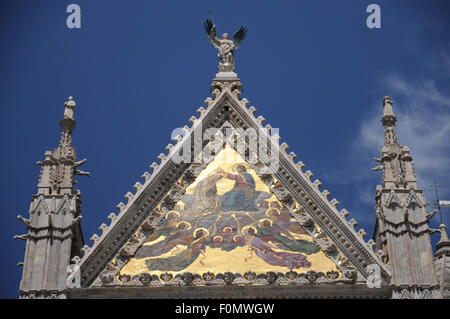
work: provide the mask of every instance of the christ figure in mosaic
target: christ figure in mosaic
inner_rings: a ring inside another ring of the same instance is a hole
[[[233,174],[226,172],[218,168],[218,172],[222,173],[222,176],[228,179],[235,181],[233,189],[222,195],[221,204],[221,209],[224,211],[258,211],[256,199],[260,200],[260,197],[268,198],[272,194],[256,191],[255,186],[255,181],[252,175],[247,172],[247,168],[243,164],[239,164],[232,168],[238,174]]]

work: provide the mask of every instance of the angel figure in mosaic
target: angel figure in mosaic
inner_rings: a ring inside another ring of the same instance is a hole
[[[163,227],[156,231],[159,232],[158,236],[154,240],[154,241],[161,236],[165,236],[164,239],[153,244],[141,246],[136,252],[135,257],[138,259],[150,257],[159,256],[169,251],[178,245],[182,245],[186,246],[190,244],[194,240],[191,229],[191,225],[185,221],[181,221],[172,229],[166,229]]]
[[[279,251],[279,247],[273,244],[269,241],[264,241],[262,237],[258,236],[258,232],[257,228],[250,226],[245,226],[242,231],[251,252],[256,254],[260,258],[269,264],[274,266],[278,266],[287,267],[288,269],[309,268],[311,265],[306,256],[300,253],[296,252]]]
[[[320,248],[315,244],[311,242],[293,237],[288,231],[279,227],[270,219],[266,218],[259,221],[258,225],[256,228],[258,235],[264,242],[269,243],[269,242],[273,245],[278,249],[301,253],[308,255],[316,253],[320,251]]]
[[[301,234],[307,234],[303,227],[293,220],[292,216],[288,209],[282,206],[280,202],[276,200],[270,200],[267,205],[268,205],[265,214],[273,223],[272,228],[275,229],[282,234],[292,239],[294,239],[290,233]]]
[[[144,243],[150,242],[154,241],[162,236],[169,236],[171,233],[180,231],[180,228],[177,228],[178,223],[179,225],[180,219],[180,212],[173,210],[172,210],[168,212],[167,213],[165,217],[159,224],[157,228],[153,230],[151,234],[150,234],[145,238]]]
[[[146,260],[145,262],[149,270],[174,271],[180,271],[186,268],[194,262],[198,258],[200,254],[204,254],[205,248],[208,243],[209,233],[207,229],[203,228],[199,228],[193,231],[193,235],[192,242],[184,249],[179,253],[173,256],[165,257],[151,258]]]

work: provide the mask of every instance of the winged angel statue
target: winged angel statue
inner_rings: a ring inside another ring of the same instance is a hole
[[[207,34],[213,47],[217,48],[218,50],[219,67],[218,70],[220,72],[232,72],[235,70],[234,63],[234,50],[239,48],[246,35],[247,31],[246,27],[242,26],[233,36],[233,40],[229,40],[229,36],[227,33],[223,33],[221,40],[217,36],[216,25],[213,24],[212,20],[208,19],[204,22],[204,27]]]

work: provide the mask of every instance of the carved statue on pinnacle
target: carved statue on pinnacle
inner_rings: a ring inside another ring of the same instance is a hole
[[[218,69],[219,73],[222,72],[234,72],[235,68],[234,63],[234,50],[239,48],[246,35],[247,30],[245,26],[241,26],[241,27],[233,36],[233,40],[229,39],[229,35],[225,32],[220,40],[217,36],[216,25],[213,24],[212,20],[207,19],[204,24],[205,31],[209,37],[211,45],[217,49],[218,49],[219,68]]]
[[[69,101],[66,101],[64,104],[65,110],[64,114],[64,118],[72,119],[73,121],[74,117],[74,113],[73,109],[75,108],[76,104],[72,96],[70,96],[69,99]]]

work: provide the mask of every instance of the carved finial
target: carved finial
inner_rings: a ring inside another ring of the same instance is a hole
[[[297,167],[300,171],[306,167],[304,163],[301,161],[299,161],[296,165]]]
[[[162,162],[166,159],[166,155],[163,153],[162,153],[156,158],[161,162]]]
[[[281,152],[282,151],[284,153],[288,152],[286,151],[289,150],[290,147],[289,146],[286,142],[283,142],[280,146],[279,148]]]
[[[151,176],[149,172],[145,171],[141,177],[146,182],[149,180]]]
[[[449,241],[447,233],[447,228],[445,224],[440,224],[439,228],[441,235],[441,237],[438,243],[438,244],[442,242],[447,242]]]
[[[367,242],[367,246],[373,251],[373,250],[376,246],[376,242],[372,239],[371,239]]]
[[[71,261],[73,264],[78,264],[80,261],[82,259],[78,256],[76,256],[72,258]]]
[[[394,102],[390,100],[389,96],[385,96],[382,103],[383,109],[383,113],[382,122],[385,127],[390,127],[395,126],[396,120],[397,120],[393,112],[393,108],[392,107],[394,103]]]
[[[84,256],[89,252],[90,248],[88,245],[85,245],[81,248],[82,256]]]
[[[183,140],[183,137],[180,135],[176,135],[172,140],[177,143],[177,144]]]
[[[336,208],[340,203],[339,202],[336,198],[335,198],[331,200],[330,203],[330,204]]]
[[[358,222],[353,218],[351,219],[347,222],[352,228],[356,228],[354,227],[358,226]]]
[[[289,155],[288,155],[291,160],[294,161],[296,160],[297,156],[294,152],[290,152]]]
[[[73,109],[75,108],[76,104],[72,96],[69,96],[68,101],[67,100],[64,104],[65,110],[64,114],[64,118],[67,118],[74,119],[74,113]]]
[[[345,208],[340,211],[341,216],[343,216],[345,218],[349,216],[349,213]]]
[[[313,173],[309,170],[308,170],[304,173],[305,175],[309,180],[314,177],[314,173]]]
[[[376,253],[377,257],[381,260],[384,261],[385,256],[386,258],[386,253],[381,249],[379,249]]]
[[[103,223],[99,226],[98,231],[103,234],[108,228],[108,226],[104,223]]]
[[[138,191],[142,188],[142,184],[138,182],[137,181],[133,187],[136,191]]]
[[[363,237],[367,236],[367,234],[363,228],[362,228],[358,231],[358,235],[362,238],[365,238]]]
[[[386,103],[388,103],[392,105],[395,103],[391,100],[390,101],[390,97],[389,96],[385,96],[383,99],[383,105],[384,107]]]
[[[124,209],[126,205],[122,202],[121,202],[117,204],[116,208],[117,208],[119,212],[123,211],[123,209]]]
[[[117,215],[116,214],[112,212],[112,214],[111,212],[107,218],[110,222],[113,222],[117,217]]]
[[[148,167],[153,171],[154,171],[160,166],[155,162],[154,162]]]
[[[92,242],[94,244],[98,241],[99,237],[97,234],[95,234],[90,238],[90,242]]]
[[[187,121],[192,125],[190,126],[194,125],[197,120],[198,119],[194,116],[190,116],[192,117]]]
[[[244,106],[248,106],[250,103],[248,99],[247,98],[243,98],[241,101],[241,102]]]
[[[196,112],[197,112],[197,113],[200,117],[205,111],[205,110],[203,107],[199,107]]]
[[[249,109],[250,113],[254,115],[255,114],[257,113],[257,109],[253,106],[252,105]]]
[[[316,179],[313,183],[313,184],[318,190],[322,185],[322,184],[320,180]]]
[[[130,202],[134,196],[135,195],[130,192],[129,192],[123,197],[128,201],[126,202]]]
[[[331,196],[331,193],[326,189],[322,191],[322,197],[323,195],[326,199],[327,198]]]

